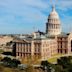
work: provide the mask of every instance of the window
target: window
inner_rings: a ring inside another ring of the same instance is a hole
[[[67,50],[65,48],[65,53],[67,53]]]
[[[71,42],[71,53],[72,51],[72,40]]]
[[[62,49],[60,51],[62,54]]]

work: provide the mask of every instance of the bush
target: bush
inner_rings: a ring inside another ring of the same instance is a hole
[[[48,70],[46,71],[51,72],[51,68],[50,70],[51,66],[51,64],[47,61],[43,61],[41,62],[42,70]]]
[[[13,67],[17,67],[19,63],[20,64],[22,63],[20,61],[16,59],[12,59],[8,57],[5,57],[5,58],[1,60],[4,64],[4,66]]]

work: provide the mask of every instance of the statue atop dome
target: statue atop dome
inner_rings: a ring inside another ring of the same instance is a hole
[[[52,5],[52,11],[55,11],[55,5]]]

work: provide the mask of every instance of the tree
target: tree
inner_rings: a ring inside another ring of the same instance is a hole
[[[5,66],[9,66],[11,62],[11,59],[9,57],[5,57],[5,58],[1,60]]]
[[[57,60],[57,65],[60,66],[58,67],[56,66],[56,71],[57,71],[57,68],[59,71],[58,72],[60,71],[60,72],[72,72],[72,57],[70,56],[69,57],[61,57],[61,58]],[[59,68],[59,69],[58,69]],[[62,70],[61,70],[62,69]],[[61,70],[61,71],[60,70]]]
[[[51,72],[51,64],[47,61],[42,61],[41,64],[43,70],[47,70],[47,72]]]
[[[5,57],[0,61],[7,62],[11,61],[11,58],[7,57]]]
[[[19,63],[20,65],[21,63],[19,60],[15,59],[11,60],[11,64],[10,62],[11,67],[17,67]]]
[[[20,64],[22,63],[20,61],[16,59],[12,59],[8,57],[5,57],[5,58],[1,60],[4,64],[5,66],[12,67],[17,67],[19,63]]]
[[[68,68],[71,63],[71,59],[68,57],[61,57],[61,58],[57,60],[57,63],[60,65],[64,68]]]

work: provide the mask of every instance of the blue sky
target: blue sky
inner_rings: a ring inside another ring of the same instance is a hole
[[[56,9],[59,14],[61,22],[61,23],[63,30],[63,31],[67,32],[71,32],[72,30],[72,0],[53,0],[53,2],[51,3],[51,0],[0,0],[0,34],[8,33],[12,34],[10,33],[24,33],[24,34],[28,33],[32,33],[34,31],[38,30],[38,29],[45,32],[45,25],[47,21],[48,16],[51,10],[51,9],[52,3],[54,3],[56,2]]]

